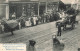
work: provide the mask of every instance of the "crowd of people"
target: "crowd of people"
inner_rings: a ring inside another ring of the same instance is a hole
[[[13,20],[17,20],[18,22],[18,26],[16,26],[16,29],[22,29],[22,28],[35,26],[41,24],[50,22],[54,21],[58,21],[56,20],[60,19],[60,17],[58,13],[59,12],[53,12],[52,14],[48,14],[44,15],[44,14],[40,16],[34,15],[30,17],[24,17],[22,16],[18,19],[11,19]],[[0,32],[4,32],[3,31],[5,32],[6,31],[4,25],[1,24],[1,20],[0,23]]]
[[[42,15],[38,16],[37,15],[34,15],[29,17],[24,17],[22,16],[19,19],[15,19],[15,20],[17,20],[18,24],[15,29],[21,29],[26,27],[32,27],[32,26],[35,26],[40,24],[49,23],[50,22],[56,21],[68,15],[67,14],[65,14],[65,11],[62,10],[62,11],[59,12],[57,11],[56,12],[52,12],[51,14],[47,13],[45,16],[43,13]],[[4,27],[5,26],[0,23],[0,34],[1,32],[6,32],[5,27]],[[60,35],[61,36],[61,33],[58,32]],[[12,20],[14,20],[14,18]],[[13,16],[14,17],[14,16]],[[63,20],[63,19],[62,19]],[[1,21],[0,22],[1,22]],[[59,28],[60,29],[60,28]],[[60,30],[59,30],[60,31]]]
[[[44,15],[38,16],[35,15],[27,18],[23,17],[25,18],[19,20],[18,23],[19,21],[19,29],[23,28],[24,27],[28,27],[35,26],[41,24],[50,22],[59,20],[60,18],[59,14],[58,13],[57,11],[56,13]]]

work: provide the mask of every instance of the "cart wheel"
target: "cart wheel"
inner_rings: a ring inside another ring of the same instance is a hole
[[[63,31],[66,31],[66,26],[63,26]]]

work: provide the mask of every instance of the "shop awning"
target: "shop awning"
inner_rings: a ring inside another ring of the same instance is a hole
[[[77,2],[74,0],[66,0],[68,1],[64,0],[60,0],[65,4],[75,4]]]

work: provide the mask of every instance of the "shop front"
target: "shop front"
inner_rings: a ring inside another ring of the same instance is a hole
[[[17,1],[11,0],[6,0],[5,4],[4,2],[1,2],[0,7],[1,12],[0,13],[0,19],[4,18],[8,19],[12,19],[14,16],[16,20],[17,19],[23,16],[26,17],[30,17],[34,15],[36,15],[40,16],[45,13],[49,12],[53,12],[51,11],[55,10],[53,11],[57,10],[58,6],[58,0],[57,2],[55,1],[54,3],[54,1],[48,2],[46,1],[48,0],[42,0],[44,1],[40,0],[36,0],[38,1],[33,0],[35,1],[31,0],[30,1],[24,0],[25,1],[19,0],[15,0]],[[57,3],[55,5],[55,2]]]
[[[15,13],[15,15],[16,19],[22,17],[20,16],[26,17],[30,17],[34,15],[38,15],[38,2],[10,2],[9,4],[9,8],[10,12],[9,10],[9,16],[11,20],[13,14]]]
[[[49,2],[47,5],[48,9],[47,7],[48,14],[49,12],[51,14],[53,12],[59,11],[58,10],[58,2]]]
[[[40,2],[39,7],[39,14],[40,16],[43,15],[46,10],[46,2]]]

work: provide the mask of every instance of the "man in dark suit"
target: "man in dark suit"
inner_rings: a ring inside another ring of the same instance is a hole
[[[58,32],[57,36],[61,36],[61,23],[58,23]]]

